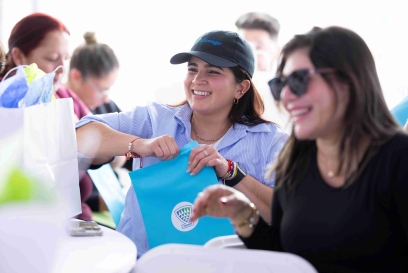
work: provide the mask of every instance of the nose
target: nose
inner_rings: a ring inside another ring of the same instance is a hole
[[[206,82],[205,76],[203,74],[205,73],[199,72],[195,75],[195,76],[192,82],[195,84],[202,84]]]
[[[288,102],[293,100],[299,97],[292,92],[292,91],[288,85],[287,83],[282,89],[280,96],[280,98],[282,102]]]

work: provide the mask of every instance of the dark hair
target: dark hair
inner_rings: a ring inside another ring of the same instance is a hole
[[[249,75],[245,70],[238,66],[230,68],[234,75],[236,82],[240,83],[245,80],[250,80],[250,87],[246,93],[240,98],[237,104],[234,103],[229,114],[229,118],[232,123],[237,123],[246,125],[251,126],[267,122],[261,116],[264,112],[264,104],[262,99],[259,93],[251,79]]]
[[[324,29],[314,28],[304,35],[297,35],[288,42],[283,48],[277,74],[282,74],[287,58],[295,51],[301,49],[308,49],[310,60],[316,68],[333,68],[338,72],[334,74],[322,75],[325,81],[332,86],[334,80],[349,84],[349,101],[344,118],[344,130],[340,136],[338,173],[342,170],[346,170],[346,182],[344,187],[351,185],[358,177],[363,169],[378,149],[378,147],[386,142],[400,130],[398,125],[390,113],[384,99],[372,54],[363,39],[353,31],[339,27],[329,27]],[[303,176],[311,159],[317,148],[315,141],[296,139],[293,132],[278,157],[275,167],[276,172],[275,177],[279,187],[285,184],[292,190]],[[359,162],[358,148],[362,141],[368,138],[370,145],[363,159]]]
[[[279,21],[270,15],[266,13],[256,12],[249,12],[244,14],[238,18],[235,24],[238,29],[259,29],[267,31],[271,37],[271,38],[276,40],[279,34],[280,26]]]
[[[113,50],[106,44],[98,43],[95,37],[95,32],[86,32],[83,36],[85,40],[85,44],[78,46],[74,51],[71,58],[70,63],[70,70],[75,68],[79,70],[84,78],[90,76],[98,78],[102,77],[110,72],[115,68],[119,68],[119,63],[117,58]]]
[[[70,34],[66,26],[59,20],[49,15],[42,13],[34,13],[27,16],[22,19],[14,26],[12,30],[9,38],[8,43],[9,53],[8,51],[6,66],[4,70],[0,75],[4,76],[8,71],[16,66],[12,57],[11,54],[12,49],[16,47],[20,49],[26,56],[30,54],[32,50],[38,47],[40,43],[48,33],[57,30]]]
[[[264,104],[262,98],[259,93],[251,79],[250,75],[242,68],[238,66],[230,67],[230,68],[234,75],[236,83],[240,83],[245,80],[250,80],[250,87],[246,93],[240,98],[237,104],[233,104],[228,116],[229,120],[234,124],[237,123],[252,126],[263,123],[270,122],[265,120],[261,117],[264,112]],[[182,102],[177,104],[171,105],[172,107],[176,107],[187,103],[187,100],[183,100]]]

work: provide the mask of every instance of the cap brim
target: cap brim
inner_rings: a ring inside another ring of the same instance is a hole
[[[191,51],[189,52],[185,52],[177,54],[172,57],[170,61],[171,64],[179,64],[187,62],[190,60],[191,56],[194,56],[212,65],[219,67],[234,67],[239,65],[227,59],[205,52],[199,51]]]

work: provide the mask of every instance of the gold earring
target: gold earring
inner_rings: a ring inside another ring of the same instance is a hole
[[[234,98],[233,102],[234,104],[238,104],[239,100],[239,99]]]

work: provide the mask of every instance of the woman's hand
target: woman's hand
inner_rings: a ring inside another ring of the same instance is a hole
[[[217,177],[223,177],[227,173],[228,169],[228,164],[227,160],[222,157],[214,147],[205,145],[193,149],[190,154],[187,172],[190,172],[191,176],[196,174],[205,166],[213,166],[215,170]]]
[[[172,136],[165,135],[150,139],[143,139],[141,138],[134,141],[132,147],[132,151],[143,157],[152,156],[165,160],[171,159],[175,157],[179,154],[180,149],[175,140]]]
[[[218,184],[207,187],[203,192],[201,192],[198,196],[195,201],[192,215],[189,221],[193,222],[206,215],[216,217],[228,217],[237,232],[241,237],[249,237],[253,231],[253,226],[257,224],[259,220],[259,213],[254,213],[254,209],[256,209],[249,199],[242,193],[228,186]],[[253,218],[252,221],[248,219]]]
[[[199,193],[195,201],[194,206],[193,213],[190,219],[191,223],[195,221],[199,218],[207,215],[215,217],[228,217],[233,224],[239,224],[245,221],[249,216],[252,213],[251,202],[244,194],[228,186],[218,184],[207,187],[203,192]]]

